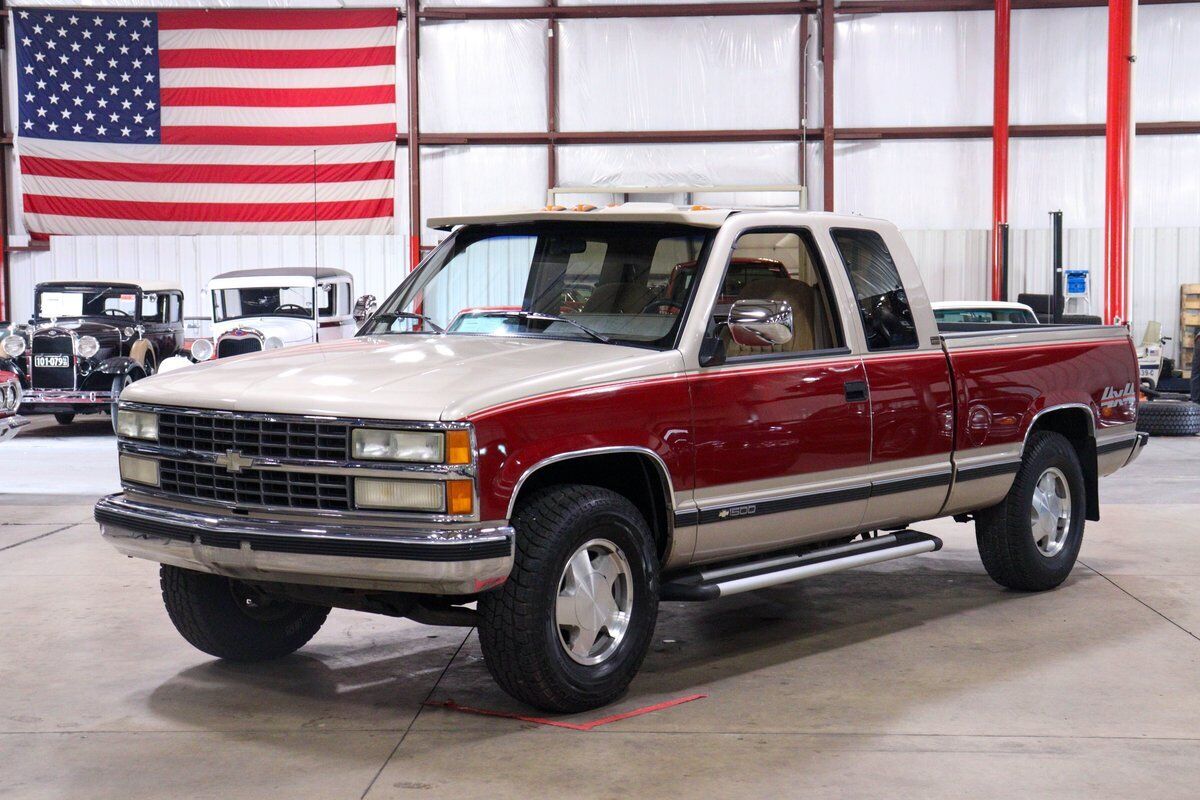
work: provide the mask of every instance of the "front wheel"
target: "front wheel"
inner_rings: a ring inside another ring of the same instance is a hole
[[[1023,460],[1009,493],[1001,503],[977,514],[976,535],[981,559],[989,575],[998,583],[1008,588],[1025,591],[1040,591],[1056,587],[1068,577],[1075,563],[1082,543],[1087,502],[1083,471],[1076,450],[1064,436],[1050,432],[1037,432],[1030,437]]]
[[[516,561],[506,584],[479,597],[479,635],[485,662],[494,679],[507,693],[537,708],[555,712],[577,712],[605,705],[623,695],[646,655],[656,623],[659,585],[657,555],[647,522],[632,502],[615,492],[595,486],[557,486],[541,490],[521,505],[512,522],[517,531]]]
[[[231,661],[252,662],[281,658],[302,647],[318,632],[330,611],[329,607],[310,605],[264,595],[251,585],[220,576],[164,565],[160,569],[160,581],[163,599],[171,620],[181,635],[196,648],[210,655]]]

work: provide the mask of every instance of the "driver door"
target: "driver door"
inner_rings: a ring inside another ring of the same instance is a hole
[[[696,463],[694,497],[698,507],[695,560],[710,560],[784,547],[802,541],[859,529],[870,491],[867,475],[871,448],[871,424],[864,366],[848,346],[826,268],[811,231],[803,228],[751,228],[739,234],[708,321],[709,335],[723,338],[727,355],[724,364],[700,368],[691,378],[694,410]],[[792,339],[778,346],[748,347],[736,344],[728,334],[726,321],[732,302],[739,300],[772,300],[788,302],[793,316]]]

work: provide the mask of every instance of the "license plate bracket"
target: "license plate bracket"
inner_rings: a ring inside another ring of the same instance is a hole
[[[38,354],[33,357],[33,366],[36,368],[69,368],[71,365],[69,356],[60,354]]]

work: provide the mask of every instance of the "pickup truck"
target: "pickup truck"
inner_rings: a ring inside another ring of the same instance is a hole
[[[607,704],[624,693],[648,652],[660,600],[706,600],[939,549],[941,541],[908,526],[945,515],[973,523],[984,568],[1000,585],[1025,592],[1052,589],[1067,578],[1079,553],[1086,520],[1099,519],[1098,479],[1132,462],[1147,439],[1135,431],[1138,363],[1126,328],[936,324],[919,272],[897,228],[884,221],[828,214],[629,203],[600,210],[546,210],[430,220],[449,235],[349,339],[214,361],[132,384],[120,398],[118,451],[123,492],[101,499],[94,510],[104,536],[122,553],[159,562],[164,605],[182,636],[206,654],[245,662],[282,657],[306,644],[334,606],[478,629],[484,660],[497,682],[513,696],[542,709],[567,713]],[[746,281],[735,297],[724,297],[726,271],[754,258],[782,264],[788,273]],[[517,307],[479,332],[445,330],[462,308]],[[693,260],[701,269],[683,295],[665,294],[672,269]]]

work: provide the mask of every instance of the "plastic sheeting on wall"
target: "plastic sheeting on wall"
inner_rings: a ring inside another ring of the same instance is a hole
[[[1065,225],[1072,228],[1102,227],[1104,194],[1103,137],[1014,139],[1010,143],[1010,204],[1009,221],[1013,228],[1039,228],[1046,225],[1049,211],[1063,210]],[[990,152],[989,152],[987,183],[990,187]]]
[[[545,204],[547,180],[547,154],[545,146],[497,146],[481,147],[421,147],[421,199],[423,216],[427,219],[431,217],[505,210],[537,208]],[[426,228],[422,233],[422,244],[433,244],[446,237],[446,233]]]
[[[421,130],[426,132],[527,131],[545,131],[547,119],[546,102],[546,22],[537,20],[499,20],[495,21],[438,21],[421,25],[421,56],[419,64]]]
[[[1012,124],[1091,123],[1104,122],[1107,51],[1107,10],[1103,8],[1073,8],[1046,10],[1023,10],[1012,14],[1010,120]],[[1142,72],[1140,63],[1135,69],[1135,75]],[[1138,92],[1147,88],[1138,84]]]
[[[992,116],[992,88],[993,20],[991,12],[926,12],[843,16],[835,22],[835,120],[838,127],[962,125],[990,124]]]
[[[902,228],[925,229],[986,229],[990,227],[991,144],[986,140],[914,140],[910,141],[852,141],[835,143],[835,210],[889,219]]]
[[[800,27],[798,17],[753,17],[565,20],[560,25],[560,84],[561,126],[563,130],[597,131],[765,129],[798,127],[800,116]]]

